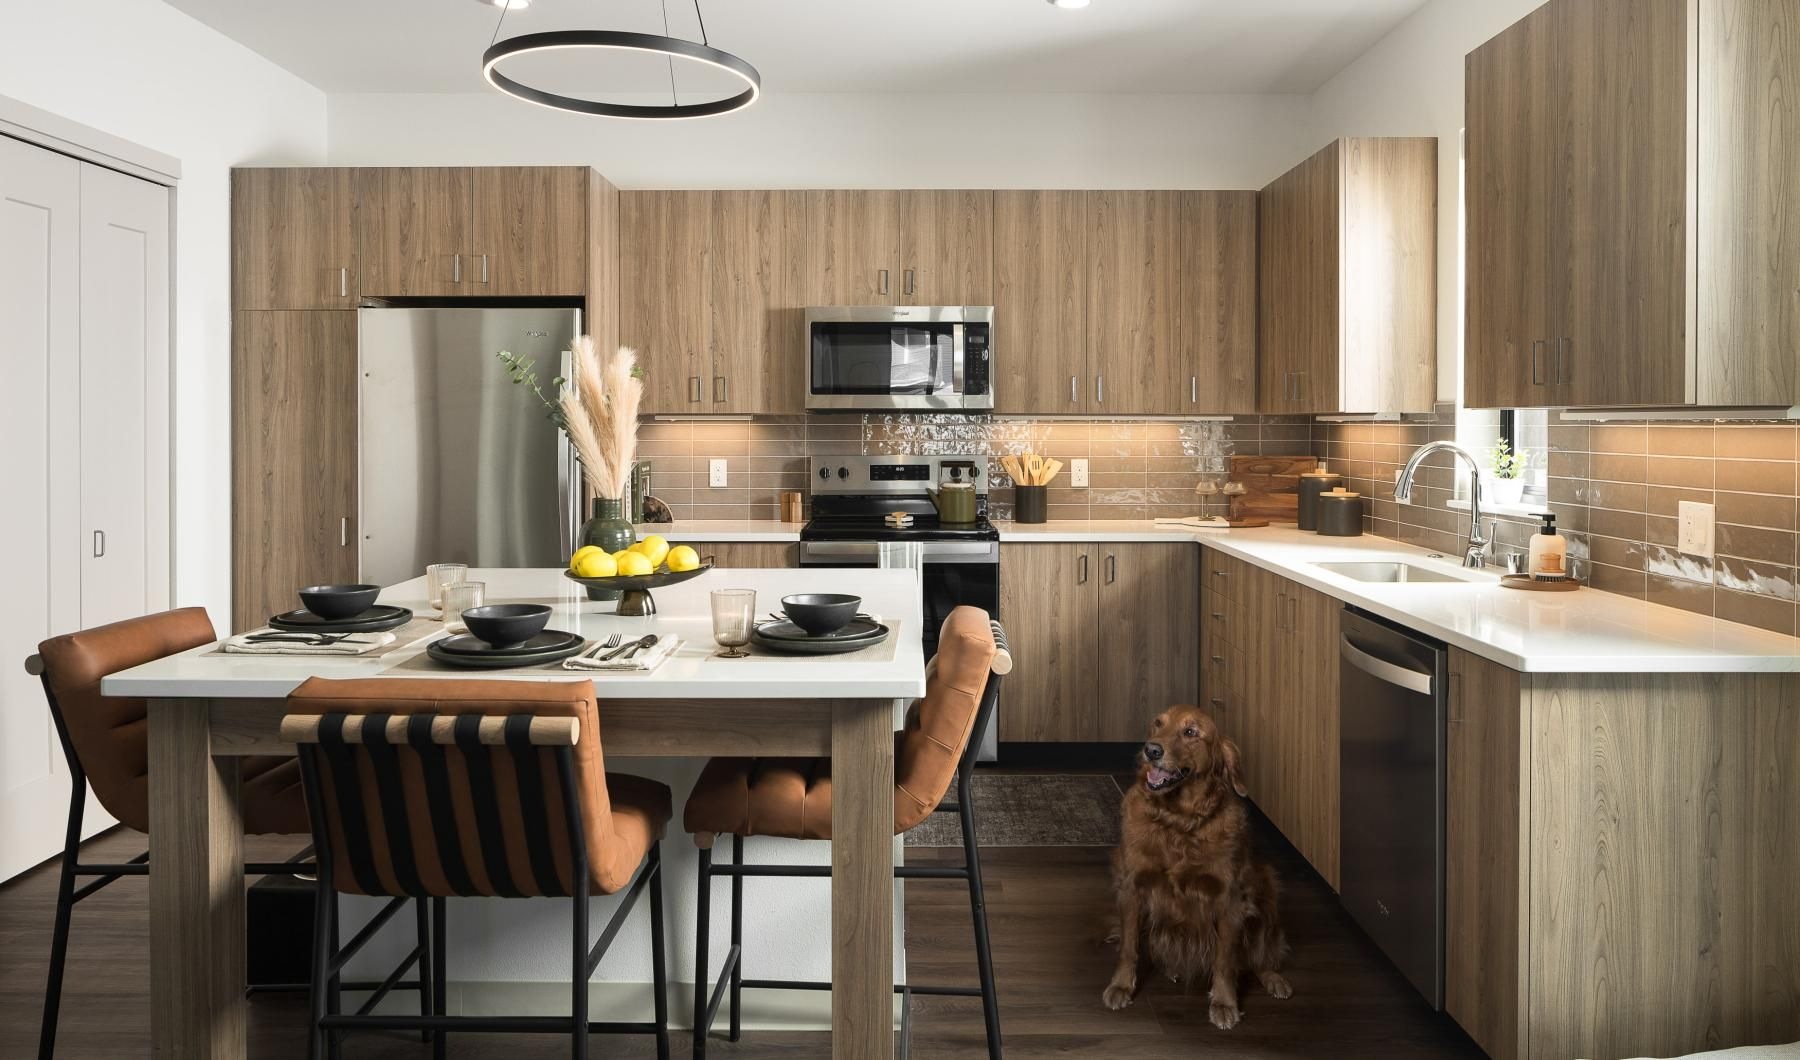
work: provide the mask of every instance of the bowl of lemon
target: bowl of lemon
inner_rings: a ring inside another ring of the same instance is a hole
[[[626,549],[610,554],[595,546],[582,546],[571,557],[564,576],[586,587],[590,600],[601,600],[608,591],[621,592],[616,614],[626,616],[640,616],[656,614],[656,606],[650,590],[686,581],[710,570],[714,564],[710,557],[704,559],[689,545],[671,545],[659,535],[651,534]]]

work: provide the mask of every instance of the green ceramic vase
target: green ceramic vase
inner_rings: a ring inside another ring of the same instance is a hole
[[[592,504],[592,516],[582,525],[579,544],[596,546],[610,554],[627,548],[635,542],[635,530],[630,520],[625,517],[623,499],[595,497]],[[617,601],[622,595],[619,590],[600,589],[589,587],[587,593],[589,599],[595,601]]]

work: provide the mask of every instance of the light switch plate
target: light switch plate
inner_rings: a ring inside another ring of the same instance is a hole
[[[1084,458],[1075,458],[1070,461],[1070,484],[1072,488],[1088,488],[1088,461]]]
[[[717,458],[709,460],[709,488],[721,488],[727,486],[727,460],[722,458]]]
[[[1678,549],[1682,554],[1710,559],[1715,557],[1715,514],[1714,505],[1700,502],[1680,501],[1678,507]]]

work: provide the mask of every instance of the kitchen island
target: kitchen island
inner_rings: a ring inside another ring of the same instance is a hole
[[[552,627],[596,637],[674,632],[687,643],[652,674],[573,672],[552,667],[517,679],[592,679],[597,687],[603,750],[609,759],[762,755],[828,755],[834,759],[830,958],[834,1057],[866,1060],[893,1055],[893,737],[897,710],[925,690],[924,663],[917,633],[922,616],[912,573],[892,570],[720,570],[656,592],[659,615],[622,619],[555,570],[475,570],[491,602],[538,602],[553,606]],[[205,646],[105,678],[104,694],[149,698],[151,850],[151,968],[154,1054],[166,1057],[241,1058],[245,1052],[242,855],[236,759],[247,754],[293,753],[276,735],[286,693],[311,676],[346,678],[390,676],[467,678],[470,671],[420,668],[426,638],[374,659],[220,655]],[[713,658],[708,592],[727,587],[757,589],[759,611],[774,609],[782,595],[803,592],[854,592],[896,629],[891,657],[853,662],[829,658]],[[430,615],[421,577],[385,590],[380,600]],[[691,952],[691,940],[673,939],[676,953]],[[681,886],[682,874],[670,873],[670,890]]]

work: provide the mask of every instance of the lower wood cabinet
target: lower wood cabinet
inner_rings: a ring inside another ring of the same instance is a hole
[[[314,311],[242,311],[234,314],[232,392],[233,518],[233,632],[262,626],[269,616],[300,606],[294,590],[314,584],[357,581],[357,319],[354,311],[318,310]]]
[[[1001,545],[1001,615],[1015,659],[1015,669],[1006,682],[999,737],[1004,742],[1138,742],[1146,737],[1150,718],[1171,704],[1196,702],[1200,686],[1195,633],[1200,623],[1199,550],[1185,543],[1026,543]]]
[[[671,539],[671,545],[688,544],[704,559],[711,558],[717,567],[728,569],[754,569],[793,568],[798,566],[798,543],[777,541],[759,542],[712,542],[677,540]],[[640,538],[655,529],[640,527]]]

